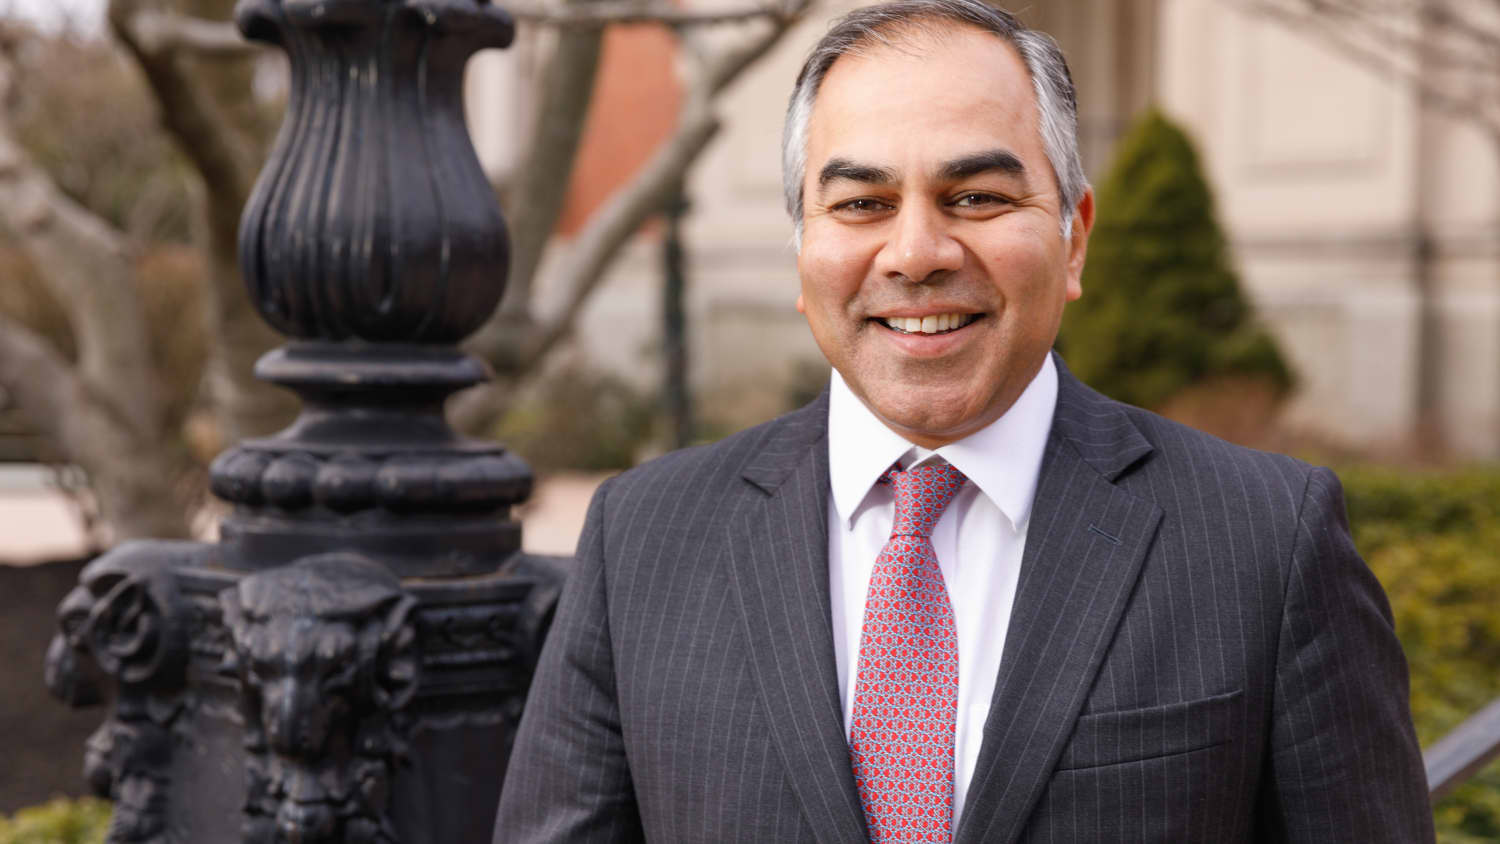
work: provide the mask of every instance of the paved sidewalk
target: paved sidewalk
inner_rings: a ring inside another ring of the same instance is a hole
[[[573,555],[585,519],[588,506],[594,492],[601,483],[615,473],[561,473],[542,478],[529,501],[521,507],[519,515],[523,525],[523,549],[535,553]]]
[[[44,467],[25,464],[0,464],[0,564],[27,565],[51,560],[74,559],[90,553],[89,544],[75,509],[67,496],[57,490],[51,483],[51,471]]]
[[[28,565],[50,560],[79,558],[90,553],[87,539],[69,499],[50,485],[50,473],[43,467],[0,464],[0,565]],[[523,547],[534,553],[572,555],[593,492],[610,473],[560,473],[540,479],[531,499],[518,510],[523,523]]]

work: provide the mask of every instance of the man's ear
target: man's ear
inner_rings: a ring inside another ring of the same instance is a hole
[[[796,300],[796,308],[799,313],[806,314],[806,310],[803,296],[800,292]]]
[[[1075,208],[1072,216],[1070,237],[1067,246],[1067,301],[1073,301],[1081,296],[1081,277],[1085,263],[1088,239],[1094,223],[1095,212],[1094,193],[1090,187],[1080,199]]]

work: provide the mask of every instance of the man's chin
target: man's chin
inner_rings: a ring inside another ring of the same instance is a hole
[[[929,389],[913,391],[911,395],[875,397],[866,404],[886,426],[909,441],[927,448],[933,448],[962,438],[988,424],[981,407],[976,408],[973,404],[954,402],[951,394]]]

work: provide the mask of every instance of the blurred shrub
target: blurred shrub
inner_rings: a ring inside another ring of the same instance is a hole
[[[1113,166],[1097,193],[1097,214],[1083,279],[1083,297],[1065,309],[1059,346],[1075,375],[1115,399],[1155,409],[1183,389],[1213,376],[1263,376],[1280,395],[1291,385],[1291,375],[1270,336],[1254,320],[1230,261],[1226,240],[1216,221],[1212,197],[1195,151],[1185,133],[1152,108],[1120,142]]]
[[[1341,469],[1356,545],[1390,595],[1396,624],[1411,670],[1411,701],[1419,739],[1427,747],[1500,694],[1500,471],[1418,472],[1381,468]],[[1440,841],[1458,844],[1500,841],[1500,767],[1494,763],[1435,807]]]
[[[656,408],[655,399],[616,376],[597,372],[574,360],[539,378],[503,418],[494,435],[537,469],[545,471],[564,469],[598,471],[630,468],[651,439]]]
[[[109,823],[111,808],[109,802],[95,798],[85,798],[74,800],[58,797],[45,804],[20,810],[11,819],[0,815],[0,844],[103,844]]]

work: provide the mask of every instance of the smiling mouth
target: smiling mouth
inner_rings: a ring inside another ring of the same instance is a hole
[[[894,317],[874,318],[875,321],[899,333],[917,335],[937,335],[959,330],[980,318],[981,314],[948,313],[921,317]]]

